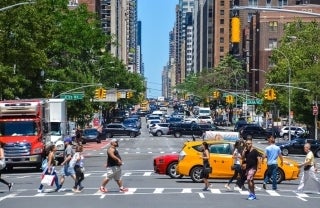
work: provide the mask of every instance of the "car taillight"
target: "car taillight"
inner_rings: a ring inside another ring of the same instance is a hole
[[[181,151],[179,155],[179,161],[183,160],[186,155],[187,154],[183,151]]]

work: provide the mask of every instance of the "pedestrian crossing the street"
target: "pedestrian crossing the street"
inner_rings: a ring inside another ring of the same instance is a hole
[[[136,187],[129,187],[128,192],[122,193],[114,186],[110,187],[107,193],[103,193],[99,191],[99,184],[95,184],[87,183],[85,189],[80,193],[73,193],[70,187],[62,188],[60,192],[55,192],[53,187],[46,187],[43,193],[38,193],[36,187],[29,188],[14,186],[14,189],[10,192],[7,191],[4,186],[0,187],[0,201],[8,198],[19,197],[23,198],[32,197],[45,197],[49,196],[64,197],[69,197],[82,195],[85,196],[97,196],[101,199],[106,197],[108,195],[132,195],[137,194],[141,195],[164,194],[197,194],[200,198],[207,197],[211,195],[237,195],[246,198],[250,193],[246,190],[229,190],[224,187],[224,182],[219,183],[213,183],[213,187],[207,191],[202,191],[202,183],[185,184],[187,187],[155,187]],[[320,193],[309,191],[301,193],[295,193],[294,189],[286,188],[276,190],[264,190],[258,185],[256,188],[256,193],[257,197],[293,197],[304,201],[313,198],[320,199]],[[171,180],[168,176],[160,175],[153,172],[153,170],[123,170],[122,177],[127,178],[123,181],[128,181],[130,177],[142,177],[157,178],[159,177],[164,178],[166,177]],[[32,179],[39,176],[39,173],[31,173],[27,174],[10,174],[10,181],[14,181],[18,184],[28,178]],[[89,171],[85,173],[86,182],[92,178],[94,180],[106,177],[106,173],[103,171]],[[192,180],[186,177],[185,180]],[[8,178],[8,175],[4,176]]]
[[[237,195],[245,197],[249,195],[249,191],[228,191],[230,190],[212,188],[207,191],[204,191],[200,188],[150,188],[136,187],[138,188],[131,187],[128,191],[123,193],[115,188],[111,189],[106,193],[102,193],[96,188],[86,188],[80,193],[75,193],[70,189],[63,189],[59,192],[55,192],[54,189],[46,189],[41,193],[37,193],[36,189],[32,190],[24,189],[18,189],[3,196],[0,195],[0,201],[7,198],[18,198],[39,197],[54,196],[58,197],[77,196],[81,195],[84,196],[97,196],[101,199],[109,195],[114,195],[112,196],[121,195],[130,195],[137,194],[141,195],[162,194],[197,194],[201,196],[208,196],[213,194],[224,195]],[[261,190],[256,192],[257,197],[294,197],[300,199],[303,201],[307,200],[309,198],[316,198],[320,199],[320,194],[315,192],[296,193],[291,190],[281,190],[277,191],[269,190]]]

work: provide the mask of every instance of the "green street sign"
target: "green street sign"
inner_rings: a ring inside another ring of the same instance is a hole
[[[74,93],[68,93],[62,94],[61,93],[60,98],[64,98],[66,100],[79,100],[83,99],[84,95],[84,92],[76,92]]]
[[[246,101],[247,105],[261,105],[262,103],[262,99],[247,99]]]

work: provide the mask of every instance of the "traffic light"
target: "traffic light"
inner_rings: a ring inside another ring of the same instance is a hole
[[[213,94],[213,98],[216,99],[217,97],[217,91],[214,91]]]
[[[99,88],[95,90],[95,97],[94,95],[95,99],[101,99],[103,93],[103,89],[101,88]]]
[[[220,92],[218,91],[216,91],[216,95],[218,99],[220,96]]]
[[[107,98],[107,90],[106,89],[102,89],[102,97],[100,98]]]
[[[226,98],[226,103],[230,103],[230,95],[227,95]]]
[[[271,100],[272,97],[271,96],[272,94],[271,89],[267,89],[266,88],[265,92],[264,96],[265,94],[264,98],[267,100]]]
[[[228,96],[230,96],[229,101],[229,103],[234,103],[234,96],[230,95]]]
[[[127,99],[130,98],[130,92],[126,92],[126,97]]]

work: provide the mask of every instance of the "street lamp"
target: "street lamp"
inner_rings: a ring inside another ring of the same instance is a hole
[[[288,140],[291,141],[291,69],[290,62],[288,58],[283,52],[276,48],[266,48],[265,51],[273,51],[273,50],[278,52],[286,59],[288,68],[288,125],[289,129]]]

